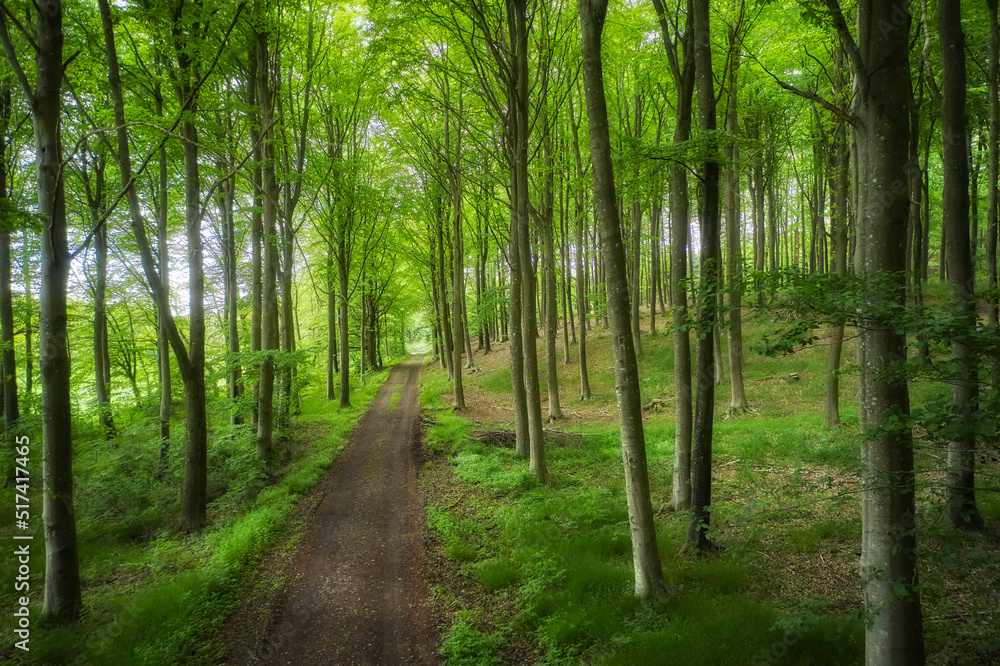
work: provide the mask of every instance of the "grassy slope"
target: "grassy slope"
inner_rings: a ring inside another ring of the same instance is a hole
[[[667,409],[647,415],[646,435],[661,557],[672,595],[662,609],[643,608],[633,599],[631,561],[608,337],[588,338],[595,399],[587,407],[570,399],[579,390],[578,365],[560,366],[560,388],[570,418],[556,427],[594,433],[581,443],[546,447],[551,482],[539,486],[511,451],[465,440],[472,424],[444,408],[450,403],[448,378],[436,367],[424,377],[424,403],[438,418],[428,434],[433,448],[453,455],[438,457],[437,465],[451,466],[460,491],[431,491],[429,521],[472,595],[456,593],[445,581],[436,591],[457,613],[444,647],[450,663],[495,663],[515,659],[516,645],[528,642],[541,662],[632,664],[683,663],[858,663],[862,660],[863,630],[856,550],[860,542],[856,378],[850,373],[842,378],[842,428],[828,431],[823,420],[825,349],[817,348],[775,360],[748,353],[745,376],[752,413],[728,416],[728,384],[718,388],[713,480],[714,538],[725,550],[718,556],[696,560],[681,554],[687,515],[668,512],[673,446],[672,351],[668,336],[645,337],[641,371],[644,402],[662,397]],[[1000,579],[996,537],[960,537],[941,523],[940,483],[941,450],[925,444],[917,452],[922,474],[918,523],[928,648],[937,663],[980,663],[998,653]],[[509,380],[502,349],[494,358],[476,356],[484,371],[466,377],[466,398],[475,421],[507,425]],[[981,505],[993,534],[1000,516],[997,492],[981,492]],[[982,485],[997,489],[996,465],[981,474]],[[747,348],[764,333],[759,323],[746,329]],[[914,401],[929,399],[939,388],[917,386]]]
[[[183,472],[183,442],[173,443],[172,462],[165,481],[157,481],[158,440],[144,426],[113,443],[79,437],[75,461],[78,538],[85,609],[81,621],[68,628],[44,627],[39,616],[43,585],[44,547],[41,538],[40,441],[33,448],[32,524],[37,528],[32,550],[30,654],[0,645],[0,662],[15,664],[218,664],[217,633],[266,549],[279,542],[296,500],[316,484],[346,442],[346,437],[387,376],[387,371],[368,376],[366,385],[352,389],[352,408],[340,411],[319,394],[302,398],[302,415],[296,419],[281,469],[270,481],[257,461],[251,434],[238,434],[220,423],[209,444],[209,527],[194,536],[178,531],[180,478]],[[0,608],[14,608],[12,569],[0,570]],[[12,514],[2,515],[5,534],[13,521]],[[173,433],[183,433],[182,421],[173,428]]]

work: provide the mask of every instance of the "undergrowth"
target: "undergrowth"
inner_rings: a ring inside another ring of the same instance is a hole
[[[218,664],[222,648],[216,635],[256,569],[260,557],[282,533],[295,502],[318,482],[346,442],[347,436],[387,376],[387,371],[369,375],[365,386],[352,387],[352,408],[341,410],[320,395],[304,396],[288,437],[280,445],[282,460],[270,473],[256,457],[253,431],[247,426],[228,426],[228,416],[217,411],[209,445],[208,496],[208,526],[193,536],[179,530],[180,484],[183,474],[183,441],[170,447],[166,470],[159,467],[160,444],[148,420],[121,433],[118,439],[78,438],[75,463],[77,524],[84,606],[80,621],[70,626],[46,626],[40,618],[44,565],[44,545],[41,533],[40,438],[32,459],[33,480],[38,486],[31,520],[36,529],[32,549],[30,588],[31,632],[30,653],[0,645],[0,661],[12,664]],[[0,570],[0,606],[13,607],[13,569]],[[183,421],[174,426],[173,433],[183,433]],[[4,514],[4,525],[12,524],[12,516]]]
[[[864,632],[855,550],[860,543],[857,409],[844,399],[843,427],[828,430],[814,405],[821,404],[825,354],[811,349],[784,361],[764,358],[748,359],[746,376],[753,412],[731,416],[719,399],[714,444],[712,539],[723,548],[719,554],[696,559],[682,553],[689,515],[669,511],[674,431],[671,413],[649,414],[645,430],[659,551],[668,588],[665,600],[651,607],[636,600],[618,427],[578,421],[556,425],[561,430],[576,430],[589,435],[564,446],[546,445],[547,481],[540,484],[511,449],[482,444],[467,437],[474,425],[450,410],[447,375],[433,367],[423,373],[421,404],[436,420],[428,429],[428,441],[438,464],[452,466],[455,479],[470,491],[462,501],[430,502],[429,525],[440,535],[445,553],[478,592],[476,605],[459,609],[442,649],[449,664],[499,663],[510,637],[521,637],[536,646],[535,663],[654,664],[846,664],[863,662]],[[998,581],[1000,562],[979,540],[960,536],[936,520],[935,480],[923,479],[919,514],[922,571],[926,574],[925,618],[955,612],[964,599],[942,604],[957,574],[942,561],[949,548],[967,561],[958,575]],[[667,337],[645,337],[641,379],[644,402],[668,393],[673,361]],[[966,644],[948,663],[972,663],[996,652],[996,614],[981,608],[974,622],[963,624]],[[928,652],[944,657],[950,653],[955,625],[950,620],[927,628]],[[498,394],[503,369],[470,377],[466,386]],[[983,515],[995,515],[996,493],[983,492]],[[565,395],[573,395],[574,365],[559,383]],[[513,600],[514,612],[493,611],[499,599]],[[933,451],[921,449],[917,456],[928,468]],[[592,348],[609,342],[598,336],[587,342]],[[944,531],[961,543],[942,542]],[[482,649],[480,662],[469,655]]]

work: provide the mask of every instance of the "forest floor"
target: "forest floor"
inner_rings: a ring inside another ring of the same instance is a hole
[[[456,665],[511,664],[862,664],[865,618],[857,564],[861,537],[858,391],[853,336],[846,340],[841,388],[841,427],[824,425],[826,342],[787,356],[761,355],[762,340],[776,331],[775,323],[759,316],[745,325],[745,380],[751,408],[740,414],[729,409],[729,381],[717,389],[713,450],[713,540],[721,549],[712,557],[692,558],[683,551],[689,515],[669,510],[674,436],[673,355],[669,333],[644,334],[639,369],[651,490],[661,563],[671,595],[660,607],[643,607],[632,595],[633,576],[615,405],[613,364],[608,333],[599,328],[587,335],[591,400],[580,401],[578,347],[572,344],[569,364],[564,362],[562,340],[557,343],[562,418],[547,425],[547,480],[538,482],[500,434],[513,427],[508,344],[494,344],[491,354],[475,353],[474,368],[462,367],[466,410],[454,412],[452,383],[436,361],[428,363],[420,379],[430,457],[420,472],[430,528],[428,556],[433,608],[442,607],[452,619],[441,640],[444,663]],[[928,664],[1000,664],[1000,604],[1000,469],[994,449],[985,448],[977,472],[977,497],[988,528],[975,536],[952,529],[943,515],[944,447],[919,427],[915,432],[918,487],[917,540]],[[924,381],[911,385],[911,401],[917,407],[947,399],[947,385]],[[544,343],[538,340],[543,417],[548,411]]]
[[[395,367],[325,477],[298,505],[293,521],[296,526],[281,546],[264,560],[256,580],[223,631],[229,649],[226,664],[436,664],[440,643],[437,616],[429,602],[424,541],[427,534],[424,503],[418,489],[416,472],[424,456],[419,420],[419,375],[423,358],[415,356]]]

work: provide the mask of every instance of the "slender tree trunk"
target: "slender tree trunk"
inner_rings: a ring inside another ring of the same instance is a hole
[[[141,204],[135,189],[131,167],[130,146],[124,112],[124,104],[108,0],[98,0],[103,25],[118,142],[117,157],[128,201],[133,233],[138,247],[144,273],[157,304],[158,315],[164,323],[184,381],[187,412],[186,424],[187,444],[185,477],[182,495],[182,523],[190,532],[199,529],[205,523],[206,487],[207,420],[205,406],[204,359],[204,293],[200,214],[200,185],[198,175],[197,131],[191,122],[182,123],[181,134],[184,140],[186,214],[188,242],[190,322],[189,335],[189,349],[185,347],[172,316],[166,290],[158,272],[156,262],[147,238]],[[181,107],[195,112],[195,103],[189,83],[179,83],[177,91]],[[193,75],[191,64],[182,53],[178,60],[178,74]],[[174,39],[185,39],[178,26],[175,30]],[[196,35],[200,27],[196,25],[191,27]]]
[[[55,622],[68,622],[77,618],[82,606],[73,500],[70,375],[70,361],[67,330],[67,283],[70,264],[61,151],[60,120],[62,107],[63,49],[63,12],[60,0],[47,0],[36,5],[35,58],[35,90],[31,89],[28,79],[21,67],[9,35],[6,15],[0,16],[0,35],[10,68],[17,76],[30,109],[34,126],[37,184],[37,212],[42,221],[42,285],[40,295],[39,361],[42,383],[43,521],[45,529],[46,566],[42,617]]]
[[[717,292],[719,285],[720,254],[719,245],[719,164],[708,158],[703,164],[703,198],[700,214],[701,260],[698,320],[699,339],[697,351],[697,382],[692,455],[691,492],[692,515],[687,537],[688,545],[700,552],[708,549],[710,545],[707,532],[710,526],[711,482],[715,373],[715,332],[718,313]],[[696,71],[699,117],[702,131],[711,132],[716,129],[716,105],[712,69],[708,0],[694,0],[693,26],[694,40],[693,55]],[[716,146],[708,146],[710,154]]]
[[[25,364],[25,395],[33,395],[34,363],[33,321],[34,302],[32,292],[31,257],[28,230],[24,229],[23,236],[22,268],[24,283],[25,314],[24,325],[25,348],[24,352]]]
[[[681,164],[670,169],[670,242],[670,282],[672,334],[674,355],[675,415],[675,440],[671,504],[674,510],[690,509],[691,494],[692,400],[692,387],[687,289],[688,285],[689,203],[687,172]],[[686,22],[683,38],[672,39],[662,0],[653,0],[658,17],[663,41],[671,66],[677,92],[676,119],[673,140],[676,145],[683,145],[690,137],[695,76],[693,49],[693,6],[691,0],[687,1]],[[682,51],[683,61],[678,58],[678,48]]]
[[[231,359],[227,382],[228,396],[232,404],[230,418],[230,425],[240,425],[243,421],[236,406],[242,394],[242,368],[239,358],[240,349],[239,332],[239,292],[237,274],[237,264],[234,211],[235,185],[231,179],[220,186],[220,213],[222,229],[222,245],[224,280],[226,297],[225,301],[227,332],[227,348]]]
[[[839,120],[834,135],[831,157],[832,164],[831,173],[832,225],[834,247],[833,264],[833,271],[839,278],[847,277],[848,225],[849,169],[846,124]],[[828,353],[826,387],[826,425],[830,428],[840,424],[839,395],[839,376],[845,327],[842,323],[833,327],[830,333],[830,345]],[[840,47],[835,54],[834,86],[837,99],[842,101],[846,99],[843,71],[843,51]]]
[[[101,224],[94,233],[96,281],[95,288],[94,343],[95,365],[95,391],[100,413],[100,425],[106,439],[115,438],[116,432],[111,408],[109,391],[110,377],[110,358],[108,344],[108,326],[106,306],[107,264],[108,241],[106,225]],[[95,220],[102,214],[103,189],[103,165],[98,175],[97,190],[94,203],[99,207],[92,212]]]
[[[745,391],[743,373],[742,297],[743,287],[743,267],[740,210],[739,146],[735,142],[726,149],[730,162],[726,170],[726,189],[727,285],[729,329],[728,357],[730,369],[731,401],[729,411],[739,413],[746,411],[748,406]],[[734,28],[730,28],[729,39],[732,51],[729,78],[729,93],[726,123],[730,132],[735,135],[739,133],[738,120],[738,74],[741,44]]]
[[[579,10],[582,32],[583,73],[592,161],[595,201],[602,235],[603,257],[609,288],[609,314],[615,370],[616,399],[619,415],[635,579],[634,594],[645,601],[665,597],[666,589],[658,548],[650,493],[641,409],[638,370],[630,320],[626,261],[618,216],[601,58],[601,37],[607,12],[607,0],[579,0]]]
[[[987,217],[986,254],[987,324],[996,327],[1000,322],[1000,297],[997,273],[998,216],[998,190],[1000,190],[1000,22],[998,22],[998,0],[986,0],[990,16],[990,34],[988,75],[989,127],[987,180]],[[994,370],[992,381],[994,387],[1000,387],[1000,355],[994,359]]]
[[[277,238],[278,190],[275,172],[276,166],[274,122],[275,108],[270,82],[271,75],[267,33],[256,33],[256,54],[257,92],[261,119],[263,152],[262,186],[263,208],[263,239],[262,301],[261,324],[261,351],[265,353],[260,366],[258,397],[258,415],[256,445],[258,458],[270,462],[273,452],[275,362],[274,353],[278,348],[278,335],[279,317],[276,288],[278,256]]]
[[[280,387],[279,402],[279,410],[277,422],[280,436],[284,436],[289,426],[292,406],[295,401],[293,381],[294,370],[291,360],[291,355],[294,350],[295,331],[293,289],[295,232],[291,216],[294,206],[286,203],[280,224],[281,248],[281,268],[279,276],[280,300],[280,346],[284,360],[276,369]]]
[[[3,350],[0,359],[0,368],[3,399],[3,410],[6,440],[10,447],[14,446],[15,428],[20,415],[18,398],[16,364],[16,350],[14,346],[14,322],[12,302],[12,271],[10,239],[10,231],[0,231],[0,339],[3,343]],[[0,207],[8,201],[7,184],[8,180],[6,151],[8,142],[12,95],[9,81],[0,82]]]
[[[544,438],[538,372],[537,346],[536,283],[531,258],[528,223],[530,202],[528,190],[529,96],[528,44],[527,23],[527,0],[512,0],[511,5],[514,10],[512,44],[516,45],[514,59],[515,78],[516,136],[515,167],[517,171],[517,235],[520,257],[521,330],[524,360],[523,365],[530,458],[530,470],[537,478],[545,478]]]
[[[170,420],[172,413],[172,376],[171,371],[169,330],[166,318],[158,312],[157,321],[157,352],[160,393],[159,416],[160,456],[159,466],[161,475],[167,470],[170,443]],[[167,300],[169,301],[170,282],[169,249],[167,241],[169,204],[168,193],[167,151],[165,143],[158,148],[158,194],[156,215],[157,223],[158,272]],[[162,119],[164,115],[162,90],[159,84],[154,87],[157,116]]]
[[[249,56],[250,66],[250,75],[248,83],[249,97],[249,104],[256,109],[257,123],[261,129],[257,129],[254,123],[250,123],[250,137],[254,147],[254,166],[251,174],[254,192],[254,202],[251,220],[251,315],[250,338],[251,352],[260,352],[262,348],[264,232],[263,212],[265,203],[263,186],[264,178],[264,150],[261,140],[260,132],[268,129],[263,120],[261,93],[258,89],[258,83],[262,75],[258,70],[257,40],[255,39]],[[253,386],[251,425],[255,428],[259,428],[260,369],[253,373],[254,367],[247,370],[257,376]]]
[[[982,523],[975,497],[975,461],[976,439],[974,430],[970,427],[978,410],[978,367],[971,340],[977,325],[976,305],[974,291],[975,279],[969,232],[969,166],[966,153],[968,124],[965,111],[966,101],[965,41],[961,20],[960,0],[940,0],[938,9],[939,31],[942,53],[942,111],[944,184],[943,195],[943,223],[948,239],[948,271],[951,289],[952,308],[963,329],[952,343],[952,356],[958,364],[958,376],[952,384],[952,400],[961,433],[950,441],[948,446],[947,511],[952,524],[961,529],[980,530]]]
[[[587,364],[587,348],[586,344],[587,328],[587,278],[583,259],[586,194],[582,186],[577,187],[575,212],[576,220],[576,231],[575,264],[578,319],[580,323],[579,342],[579,360],[581,384],[580,400],[591,399],[591,394]],[[579,128],[581,121],[575,114],[573,107],[573,98],[571,94],[570,99],[570,111],[573,128],[572,134],[577,180],[582,181],[584,177],[584,172],[579,140]]]
[[[450,114],[446,114],[445,149],[448,159],[448,178],[451,190],[453,248],[452,257],[452,280],[453,358],[452,365],[453,375],[454,409],[461,412],[466,409],[462,376],[463,335],[465,335],[463,328],[464,276],[464,239],[462,210],[463,204],[461,176],[458,170],[461,159],[461,136],[460,129],[455,141],[454,164],[452,158],[450,135]],[[458,111],[461,115],[461,94]]]
[[[350,407],[350,380],[349,331],[348,308],[348,260],[345,237],[347,232],[342,223],[338,233],[337,259],[339,288],[338,292],[339,304],[340,361],[340,408]]]
[[[559,397],[556,340],[558,324],[557,280],[556,276],[554,230],[554,148],[551,133],[551,127],[547,109],[542,109],[542,139],[545,168],[540,229],[543,245],[543,262],[545,274],[544,290],[546,357],[548,402],[548,422],[563,418]]]
[[[182,496],[182,522],[189,531],[198,531],[206,523],[207,489],[207,421],[205,383],[205,330],[203,248],[200,205],[201,199],[198,153],[198,136],[194,122],[182,122],[181,131],[184,141],[183,147],[185,172],[185,216],[187,229],[189,297],[189,371],[184,375],[186,414],[186,439],[185,472]],[[193,87],[185,86],[180,91],[182,103],[195,93]],[[190,63],[180,62],[181,70],[186,69]]]
[[[335,384],[337,342],[336,335],[337,322],[336,317],[337,296],[334,279],[335,261],[334,247],[330,242],[327,252],[327,327],[328,331],[327,364],[326,382],[327,386],[327,400],[333,401],[336,397]]]

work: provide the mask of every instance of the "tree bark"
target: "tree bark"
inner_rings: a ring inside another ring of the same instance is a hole
[[[239,359],[240,350],[239,327],[239,295],[234,211],[235,183],[229,179],[222,187],[220,206],[221,210],[224,277],[226,297],[227,343],[231,366],[228,375],[228,397],[232,403],[230,419],[231,425],[239,425],[244,422],[236,406],[243,392],[242,379],[242,365]]]
[[[998,0],[986,0],[990,18],[989,58],[987,83],[989,103],[989,126],[987,184],[987,228],[985,253],[986,267],[987,309],[987,324],[996,327],[1000,322],[1000,297],[997,273],[998,217],[998,191],[1000,191],[1000,22],[998,22]],[[1000,386],[1000,355],[993,360],[995,369],[992,379],[993,386]]]
[[[584,227],[586,220],[586,193],[581,184],[577,187],[575,211],[576,221],[575,253],[576,292],[579,327],[579,345],[578,354],[580,370],[581,388],[580,400],[587,400],[591,398],[591,394],[587,364],[587,348],[586,344],[587,328],[587,276],[584,267],[583,251],[584,247]],[[579,129],[582,119],[578,119],[573,108],[573,96],[570,95],[570,112],[571,116],[573,145],[576,168],[577,181],[583,181],[584,172],[579,140]]]
[[[275,170],[276,166],[274,122],[275,118],[274,98],[270,83],[271,71],[268,50],[268,33],[258,32],[256,36],[256,54],[257,92],[261,119],[263,164],[262,173],[263,221],[263,255],[261,333],[261,350],[264,354],[260,368],[258,396],[258,415],[256,445],[258,458],[270,462],[273,451],[275,362],[274,353],[278,348],[279,317],[276,288],[278,257],[277,237],[278,193]]]
[[[559,397],[556,340],[558,325],[557,279],[556,275],[554,233],[554,149],[548,108],[542,108],[542,141],[544,157],[544,175],[540,232],[543,244],[543,261],[545,276],[544,284],[546,360],[548,403],[548,422],[563,419]]]
[[[635,579],[635,595],[646,600],[659,599],[667,593],[659,555],[650,493],[641,409],[638,370],[629,311],[629,288],[626,277],[626,260],[620,229],[613,172],[601,56],[601,37],[607,12],[607,0],[579,0],[579,11],[582,33],[583,75],[588,117],[595,200],[602,238],[603,256],[609,291],[609,319],[615,368],[615,386],[620,425]]]
[[[730,369],[731,398],[730,412],[744,413],[748,407],[745,391],[743,373],[742,295],[743,289],[743,265],[740,214],[739,167],[740,154],[738,145],[734,142],[727,149],[729,161],[726,171],[726,190],[727,286],[729,329],[728,357]],[[729,77],[729,93],[726,123],[731,134],[738,135],[738,71],[740,63],[740,50],[742,45],[735,29],[731,27],[729,34],[731,57]]]
[[[862,455],[862,552],[859,564],[866,607],[873,617],[866,625],[866,663],[871,664],[924,664],[922,620],[916,564],[914,525],[915,506],[912,433],[903,421],[910,412],[907,381],[886,371],[906,359],[906,340],[888,321],[868,321],[861,330],[859,351],[861,424],[863,432]],[[858,42],[853,39],[837,0],[827,0],[828,9],[854,69],[854,130],[857,152],[855,180],[858,199],[856,271],[863,276],[883,275],[894,281],[894,289],[884,297],[901,307],[906,301],[901,273],[906,269],[904,250],[908,213],[909,56],[908,29],[910,17],[906,8],[891,0],[861,0],[858,7]]]
[[[0,231],[0,337],[3,343],[2,357],[0,357],[0,367],[3,401],[3,410],[6,440],[10,447],[14,446],[15,427],[20,416],[17,385],[16,358],[16,350],[14,346],[14,322],[12,302],[12,265],[11,260],[10,231]],[[0,82],[0,205],[8,200],[7,182],[8,180],[6,151],[9,137],[12,94],[9,81]]]
[[[711,546],[707,533],[710,526],[711,478],[715,374],[715,332],[718,314],[717,291],[719,287],[720,254],[719,243],[719,163],[710,157],[703,164],[703,197],[700,214],[701,260],[698,318],[697,379],[692,455],[691,492],[692,515],[687,536],[687,544],[699,552],[707,550]],[[716,104],[713,79],[708,0],[693,0],[693,56],[696,72],[699,116],[702,132],[713,132],[716,128]],[[713,141],[707,148],[710,154],[717,149]]]
[[[337,321],[336,317],[337,295],[335,285],[335,260],[334,247],[332,243],[328,243],[327,256],[327,278],[326,282],[327,292],[327,357],[326,378],[327,400],[331,401],[336,398],[335,384],[337,341],[336,335]]]
[[[969,225],[969,166],[967,158],[967,143],[965,41],[961,20],[961,0],[940,0],[938,11],[939,31],[942,53],[942,111],[944,184],[943,193],[943,223],[948,239],[948,267],[953,313],[962,325],[957,339],[952,342],[952,355],[958,366],[958,375],[952,383],[952,403],[961,433],[950,441],[948,447],[947,508],[949,518],[955,527],[968,530],[980,530],[982,523],[975,497],[975,462],[976,436],[970,425],[978,408],[978,365],[971,340],[977,325],[974,266],[971,253]]]
[[[516,201],[517,240],[520,258],[520,302],[522,348],[524,360],[523,371],[527,417],[527,430],[530,460],[529,469],[537,478],[545,478],[544,437],[541,409],[536,340],[538,336],[536,301],[536,283],[531,259],[532,255],[529,238],[528,150],[529,134],[529,88],[527,10],[527,0],[511,0],[511,43],[515,46],[513,64],[515,76],[514,98],[516,131],[515,137]]]
[[[105,224],[99,224],[94,233],[95,262],[94,327],[95,389],[99,412],[99,422],[106,439],[112,439],[116,434],[109,396],[110,373],[110,358],[108,344],[108,322],[106,306],[107,273],[108,263],[108,247],[107,228]],[[103,213],[104,191],[104,164],[95,164],[95,175],[96,179],[94,195],[91,203],[92,219],[95,223]]]
[[[687,288],[688,272],[687,252],[689,243],[689,202],[687,172],[683,165],[675,165],[670,168],[670,222],[671,228],[670,265],[670,293],[673,308],[671,314],[674,357],[675,413],[675,437],[671,505],[674,510],[685,510],[690,507],[691,495],[692,399],[692,388]],[[686,23],[683,35],[672,38],[661,0],[653,0],[658,17],[663,41],[669,59],[677,93],[675,126],[673,138],[674,145],[683,145],[690,137],[695,77],[693,50],[693,7],[691,0],[687,2]],[[678,48],[682,51],[682,60],[678,59]]]
[[[260,133],[266,127],[263,122],[258,84],[260,77],[258,70],[257,43],[256,38],[251,45],[249,55],[248,105],[255,109],[257,123],[250,122],[250,138],[253,144],[254,164],[251,174],[253,186],[253,208],[251,216],[251,311],[250,342],[251,352],[260,352],[262,348],[263,284],[263,252],[264,234],[263,211],[264,207],[263,174],[264,151],[260,139]],[[251,424],[254,428],[259,428],[259,383],[260,373],[257,367],[256,378],[253,385]],[[254,368],[250,367],[247,373],[253,373]]]
[[[98,0],[108,60],[108,70],[118,141],[117,157],[127,197],[133,233],[138,247],[144,273],[157,305],[158,316],[165,327],[184,382],[187,405],[187,448],[184,487],[182,494],[182,524],[190,531],[198,530],[205,523],[206,491],[207,417],[205,409],[203,279],[201,250],[200,199],[197,166],[197,134],[191,122],[182,123],[181,133],[184,138],[186,215],[189,247],[190,319],[189,341],[190,349],[185,347],[173,318],[166,290],[158,272],[156,262],[147,238],[141,203],[136,191],[131,166],[130,146],[124,112],[124,104],[108,0]],[[193,111],[195,107],[189,85],[181,84],[178,90],[181,107]],[[188,64],[182,55],[178,63],[180,73],[188,73]]]
[[[831,221],[834,247],[832,271],[841,279],[847,276],[848,217],[849,177],[848,150],[845,121],[838,119],[831,152]],[[827,365],[825,401],[825,418],[827,427],[840,425],[839,394],[839,378],[845,326],[839,323],[831,328]],[[841,46],[834,54],[834,93],[837,100],[842,103],[846,100],[843,64],[843,50]]]
[[[61,149],[60,120],[62,108],[63,48],[63,12],[60,0],[44,0],[36,4],[35,59],[35,87],[33,91],[19,61],[8,32],[6,15],[0,14],[0,36],[10,68],[16,75],[30,109],[34,126],[37,184],[37,211],[41,219],[42,283],[40,298],[39,360],[42,384],[43,513],[46,555],[44,599],[41,616],[53,622],[70,622],[78,617],[82,606],[73,500],[70,374],[70,360],[67,329],[67,283],[70,266]]]

